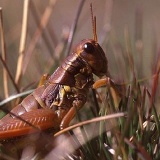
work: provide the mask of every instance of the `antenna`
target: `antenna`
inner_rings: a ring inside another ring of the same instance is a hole
[[[96,16],[93,16],[93,11],[92,4],[91,2],[90,7],[91,15],[92,23],[93,37],[93,38],[97,43],[98,40],[96,30]]]

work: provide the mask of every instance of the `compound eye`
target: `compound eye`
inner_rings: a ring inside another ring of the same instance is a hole
[[[84,51],[88,53],[93,53],[95,50],[94,46],[90,43],[85,43],[83,47]]]

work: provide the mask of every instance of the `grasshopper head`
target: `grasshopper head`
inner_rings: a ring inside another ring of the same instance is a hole
[[[92,69],[93,73],[99,77],[106,75],[108,72],[108,63],[107,59],[103,50],[100,46],[95,40],[90,39],[86,39],[84,40],[77,46],[77,50],[76,52],[81,58],[87,62]]]

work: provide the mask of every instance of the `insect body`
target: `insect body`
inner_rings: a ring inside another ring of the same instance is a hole
[[[86,102],[88,90],[89,90],[94,82],[93,78],[93,74],[94,74],[100,77],[107,74],[107,65],[108,63],[104,52],[96,40],[86,39],[79,43],[73,53],[66,58],[60,67],[53,73],[45,84],[37,88],[33,93],[28,96],[17,106],[11,111],[14,114],[8,114],[0,120],[0,139],[3,139],[23,135],[37,131],[37,127],[43,130],[50,128],[57,128],[62,129],[68,126],[70,122],[73,118],[77,110],[79,110],[84,104]]]

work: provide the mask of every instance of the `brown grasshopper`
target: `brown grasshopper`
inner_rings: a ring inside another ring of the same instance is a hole
[[[67,127],[79,109],[82,108],[86,101],[88,92],[94,83],[93,74],[99,77],[106,75],[108,72],[108,64],[107,59],[103,50],[97,41],[96,29],[95,24],[95,20],[92,15],[93,31],[94,39],[85,39],[80,42],[76,47],[74,51],[64,60],[62,64],[50,77],[45,84],[35,89],[33,93],[29,95],[7,115],[3,117],[0,121],[0,139],[2,140],[12,138],[37,132],[37,127],[41,130],[46,130],[50,128],[57,128],[61,130]]]

